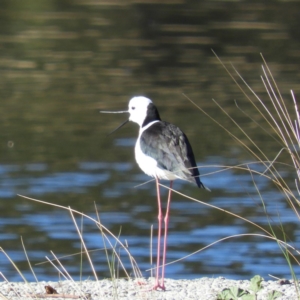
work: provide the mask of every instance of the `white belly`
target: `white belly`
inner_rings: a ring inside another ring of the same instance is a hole
[[[169,171],[161,169],[162,168],[157,167],[157,163],[156,160],[149,156],[144,154],[141,149],[140,146],[140,136],[139,136],[136,143],[135,150],[135,155],[136,161],[137,163],[144,173],[152,177],[160,179],[170,180],[174,180],[178,178],[174,174]]]

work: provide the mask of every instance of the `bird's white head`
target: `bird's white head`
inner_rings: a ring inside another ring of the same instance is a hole
[[[123,126],[130,121],[137,123],[140,127],[142,127],[150,122],[158,120],[160,120],[160,117],[158,112],[155,106],[150,99],[143,96],[137,96],[132,98],[129,102],[129,107],[127,111],[99,111],[102,113],[129,113],[130,115],[129,119],[128,119],[115,129],[110,134],[114,132]]]
[[[145,120],[147,116],[148,107],[152,102],[150,99],[143,96],[135,96],[137,97],[133,97],[129,102],[129,106],[128,111],[130,115],[129,120],[136,123],[141,127]]]

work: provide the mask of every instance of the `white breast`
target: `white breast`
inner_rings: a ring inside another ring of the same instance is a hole
[[[164,170],[158,167],[155,159],[143,153],[143,152],[140,146],[140,138],[143,132],[152,125],[159,121],[155,121],[150,123],[146,126],[140,129],[139,135],[135,146],[135,155],[136,161],[137,163],[144,173],[152,177],[160,179],[170,180],[174,180],[178,178],[172,173],[166,170]]]

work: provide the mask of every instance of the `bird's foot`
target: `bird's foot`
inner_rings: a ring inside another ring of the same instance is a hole
[[[154,286],[147,289],[144,291],[149,291],[161,289],[161,290],[165,291],[166,289],[163,283],[162,285],[158,283],[157,282]],[[139,280],[139,281],[136,282],[137,285],[142,286],[147,285],[147,283]]]
[[[152,290],[156,290],[160,289],[164,291],[166,290],[164,283],[162,285],[158,283],[157,283],[150,289]]]

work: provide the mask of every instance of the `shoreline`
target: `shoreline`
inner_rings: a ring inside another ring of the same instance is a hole
[[[145,300],[149,299],[162,300],[217,300],[217,294],[226,288],[237,287],[250,292],[250,280],[237,280],[227,279],[223,277],[213,278],[204,277],[202,278],[189,280],[181,279],[165,279],[166,291],[158,290],[157,291],[149,290],[153,284],[155,278],[130,280],[124,279],[114,279],[116,280],[105,279],[97,281],[87,280],[79,282],[75,282],[68,280],[58,282],[50,281],[42,281],[37,283],[9,282],[0,282],[0,298],[17,299],[47,298],[64,299],[95,299],[108,300],[117,299],[128,300],[141,299]],[[280,300],[293,300],[299,299],[297,296],[297,291],[293,280],[288,280],[274,281],[270,280],[261,282],[262,288],[257,294],[257,300],[263,300],[268,299],[268,294],[278,290],[282,295],[273,299]],[[53,294],[49,295],[45,293],[45,286],[50,286],[56,290],[58,294]]]

